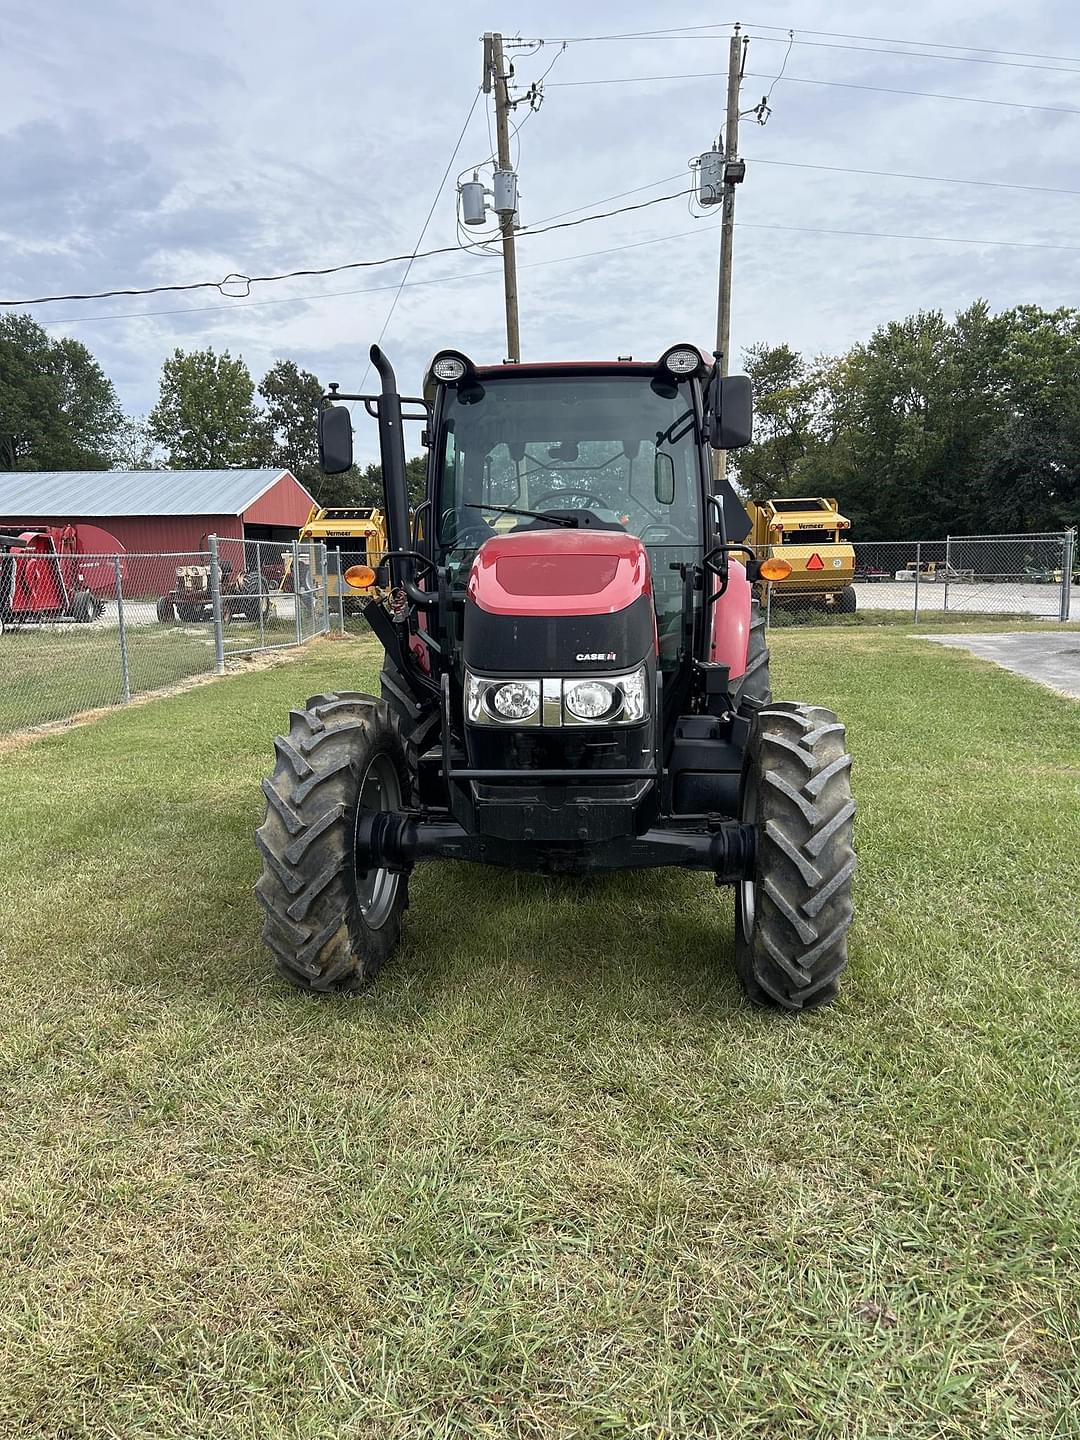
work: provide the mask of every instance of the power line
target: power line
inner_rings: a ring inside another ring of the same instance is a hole
[[[1071,196],[1080,196],[1080,189],[1018,184],[1014,183],[961,177],[945,177],[893,171],[829,165],[807,162],[796,162],[747,156],[749,164],[766,165],[888,178],[897,178],[954,185],[965,185]]]
[[[931,92],[924,92],[899,88],[849,82],[840,82],[785,75],[785,84],[794,83],[927,98],[1074,115],[1080,115],[1080,108],[1072,108]],[[549,87],[578,87],[634,83],[645,83],[675,80],[724,78],[727,72],[691,72],[689,73],[603,78],[575,81],[549,82]],[[761,72],[744,72],[748,78],[774,79],[772,75]]]
[[[671,183],[684,178],[684,173],[662,178],[656,181],[607,197],[548,216],[535,223],[543,225],[551,221],[589,209],[595,204],[605,204],[615,200],[653,188],[659,185]]]
[[[1080,58],[1035,52],[1020,52],[1004,48],[967,45],[957,45],[939,41],[923,41],[892,37],[868,36],[843,32],[825,32],[798,27],[798,33],[833,39],[851,39],[889,44],[911,45],[941,49],[963,49],[990,55],[1009,55],[1017,58],[1064,61],[1080,65]],[[754,23],[754,29],[785,30],[790,27]]]
[[[1027,63],[1021,61],[993,59],[973,56],[945,55],[913,50],[901,50],[889,47],[866,45],[850,45],[833,42],[795,39],[789,42],[779,37],[751,34],[746,37],[765,43],[783,44],[788,43],[805,48],[823,48],[854,53],[887,54],[923,60],[935,60],[965,63],[976,63],[1001,67],[1080,75],[1080,69],[1074,67]]]
[[[221,289],[224,284],[242,281],[249,287],[254,284],[277,282],[288,279],[323,276],[351,270],[381,267],[388,264],[425,258],[456,252],[460,247],[453,245],[373,260],[351,261],[328,267],[302,269],[260,276],[228,276],[222,281],[207,281],[136,288],[123,288],[80,294],[55,295],[19,300],[0,300],[0,307],[24,307],[58,302],[193,291],[201,289]],[[673,193],[612,210],[546,225],[524,227],[516,232],[517,236],[537,235],[575,227],[685,197],[692,191],[685,189]]]
[[[302,304],[323,299],[349,297],[365,294],[386,292],[397,288],[395,284],[258,300],[238,300],[233,304],[186,307],[155,311],[142,311],[72,317],[40,322],[45,327],[131,319],[143,319],[179,315],[191,315],[251,308],[261,308],[273,305]],[[523,263],[522,268],[535,268],[602,256],[626,250],[704,234],[717,227],[718,222],[697,225],[693,229],[570,255]],[[405,289],[459,282],[501,274],[501,267],[487,267],[480,270],[469,270],[460,274],[406,282]]]
[[[727,36],[702,34],[701,32],[728,29],[736,23],[746,23],[754,30],[789,30],[790,26],[753,22],[737,22],[733,21],[695,26],[684,26],[651,31],[572,37],[546,37],[521,43],[538,44],[551,43],[570,44],[636,38],[647,38],[681,40],[726,40]],[[940,41],[925,41],[894,37],[869,36],[844,32],[823,32],[799,26],[796,33],[834,39],[850,39],[892,45],[906,45],[943,50],[968,50],[987,55],[1010,56],[1021,59],[1054,60],[1080,65],[1080,58],[1039,52],[1021,52],[1006,48],[956,44]],[[937,56],[942,59],[965,59],[970,57]]]
[[[141,311],[107,315],[80,316],[41,322],[46,327],[181,315],[190,315],[287,304],[304,304],[323,299],[348,297],[397,289],[397,285],[384,285],[261,300],[238,300],[235,304],[189,307],[158,311]],[[975,238],[800,226],[771,222],[738,222],[736,228],[752,229],[846,237],[874,238],[997,247],[1049,249],[1080,252],[1080,245],[1070,245]],[[684,238],[705,235],[719,228],[719,221],[698,223],[693,229],[569,255],[524,263],[521,268],[536,268],[598,257]],[[500,267],[487,267],[455,275],[408,282],[403,288],[414,288],[466,281],[501,274]]]

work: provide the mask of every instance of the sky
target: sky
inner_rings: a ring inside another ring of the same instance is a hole
[[[635,38],[561,40],[704,25],[702,8],[691,4],[364,4],[349,0],[332,10],[273,0],[59,3],[4,0],[0,24],[0,299],[149,286],[330,266],[410,253],[436,200],[422,248],[455,247],[414,264],[383,338],[404,393],[418,393],[427,360],[448,345],[490,364],[507,353],[499,255],[459,249],[455,181],[491,156],[491,98],[478,93],[485,30],[545,44],[512,46],[515,97],[546,73],[539,109],[514,109],[522,226],[581,216],[687,190],[690,158],[709,148],[723,127],[729,23],[738,18],[749,37],[741,104],[749,111],[772,85],[766,125],[745,114],[739,136],[748,175],[737,196],[731,348],[785,341],[810,355],[840,352],[884,323],[922,308],[953,312],[982,296],[996,310],[1027,302],[1049,307],[1080,302],[1080,12],[1067,0],[1010,7],[964,0],[894,4],[809,0],[716,12],[715,29]],[[714,348],[720,207],[694,213],[683,195],[636,211],[517,241],[523,359],[651,357],[680,339]],[[253,287],[245,299],[210,290],[28,307],[39,323],[85,342],[113,380],[127,413],[144,415],[155,402],[162,361],[175,350],[210,346],[243,356],[255,378],[284,356],[351,391],[359,387],[406,266],[398,263]],[[358,417],[358,454],[375,458],[375,425]],[[437,190],[473,101],[477,100],[446,184]]]

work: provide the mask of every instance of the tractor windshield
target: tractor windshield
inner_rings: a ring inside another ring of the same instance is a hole
[[[466,572],[478,547],[489,537],[542,526],[569,525],[621,530],[640,537],[650,553],[663,663],[674,664],[680,643],[684,587],[675,565],[700,559],[702,492],[691,389],[687,382],[660,386],[645,372],[618,376],[485,377],[480,391],[447,389],[443,402],[438,491],[435,500],[439,557],[455,573]]]

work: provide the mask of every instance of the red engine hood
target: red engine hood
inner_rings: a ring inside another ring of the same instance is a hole
[[[614,531],[560,528],[497,536],[484,542],[474,560],[468,585],[468,597],[480,608],[492,614],[557,616],[607,614],[622,610],[652,589],[647,551],[638,538]]]

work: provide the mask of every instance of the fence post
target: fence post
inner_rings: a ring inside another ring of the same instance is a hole
[[[913,614],[913,623],[917,624],[919,620],[919,593],[921,569],[921,542],[916,542],[915,580]]]
[[[224,641],[220,578],[220,570],[218,546],[218,537],[214,533],[208,537],[215,658],[215,674],[224,675]]]
[[[1062,574],[1062,581],[1059,614],[1059,618],[1062,623],[1069,621],[1070,613],[1073,561],[1076,536],[1076,531],[1074,527],[1065,531],[1063,537]]]
[[[767,630],[771,627],[771,611],[772,581],[766,582],[766,605],[765,626]]]
[[[330,609],[328,583],[328,555],[326,543],[322,541],[319,547],[320,575],[320,581],[322,597],[320,634],[329,634],[330,626]]]
[[[114,560],[115,585],[118,608],[118,629],[122,685],[122,698],[124,704],[129,704],[131,700],[129,661],[127,641],[122,578],[122,567],[120,555],[115,555]]]
[[[303,631],[301,613],[302,596],[301,591],[302,582],[300,570],[300,549],[299,542],[294,540],[292,544],[292,567],[294,602],[295,636],[295,643],[300,646],[303,642]]]
[[[338,547],[335,551],[335,558],[339,627],[339,633],[343,636],[345,632],[343,595],[343,577],[341,551]]]
[[[265,578],[263,566],[262,552],[263,542],[256,541],[255,546],[255,552],[257,579],[257,600],[259,631],[259,650],[265,649],[265,624],[264,603],[269,597],[269,591],[264,596],[264,586]]]

